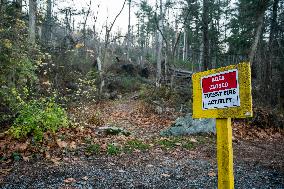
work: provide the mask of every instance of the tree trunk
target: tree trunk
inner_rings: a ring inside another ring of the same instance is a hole
[[[37,5],[37,1],[35,0],[29,0],[29,34],[28,32],[29,36],[28,39],[31,44],[35,44],[36,38],[36,19]]]
[[[184,26],[184,34],[183,38],[184,36],[183,43],[183,61],[186,61],[187,55],[187,42],[186,38],[187,40],[186,30],[186,26]]]
[[[131,40],[130,42],[131,33],[130,35],[131,29],[131,0],[127,0],[130,1],[127,3],[129,3],[128,18],[128,27],[127,42],[127,60],[129,60],[130,56],[129,57],[130,50],[130,46]]]
[[[52,31],[51,29],[52,23],[52,2],[51,0],[47,0],[47,6],[46,17],[43,29],[43,41],[45,45],[49,45],[47,44],[49,43],[51,39],[51,35]]]
[[[17,6],[19,7],[17,7],[20,13],[22,10],[22,0],[16,0]]]
[[[158,87],[160,86],[161,74],[161,70],[162,54],[162,44],[163,46],[162,41],[163,41],[162,34],[161,32],[163,31],[163,27],[162,12],[163,14],[162,9],[162,0],[160,0],[160,16],[158,26],[160,31],[157,31],[158,35],[158,43],[157,60],[157,65],[156,82],[156,86]]]
[[[260,5],[258,6],[259,8],[256,14],[257,16],[256,25],[256,29],[254,41],[252,45],[251,50],[249,56],[249,60],[251,64],[252,68],[252,76],[253,78],[257,78],[258,71],[257,66],[254,62],[254,58],[257,51],[259,40],[261,36],[263,27],[264,18],[265,12],[267,8],[269,1],[270,0],[262,0]]]
[[[209,5],[208,0],[203,0],[203,13],[202,20],[203,28],[202,26],[203,34],[203,57],[202,59],[203,63],[203,67],[204,71],[210,69],[209,60],[209,37],[208,28],[209,20],[208,16],[209,12]]]
[[[273,82],[272,81],[272,74],[273,76],[272,67],[273,57],[275,56],[274,51],[273,45],[274,43],[277,30],[277,13],[279,0],[274,0],[273,3],[271,19],[270,24],[269,46],[269,60],[267,60],[266,70],[265,77],[265,88],[268,99],[267,99],[270,105],[272,105],[272,99],[277,99],[275,95],[273,93],[274,89],[272,87]]]

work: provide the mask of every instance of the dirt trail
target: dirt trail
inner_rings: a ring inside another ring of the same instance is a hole
[[[117,155],[109,155],[104,152],[99,154],[85,155],[81,151],[85,149],[83,144],[77,144],[77,149],[76,153],[65,149],[60,151],[61,155],[56,163],[40,156],[36,158],[32,158],[28,161],[16,161],[9,165],[9,173],[3,179],[0,185],[0,188],[6,189],[29,188],[59,188],[63,189],[72,188],[81,188],[85,189],[98,188],[190,188],[217,188],[217,173],[215,135],[203,136],[205,135],[182,137],[177,143],[174,138],[168,139],[175,142],[166,145],[173,145],[166,148],[158,142],[166,139],[159,137],[159,132],[170,125],[177,115],[169,111],[162,114],[153,113],[150,107],[145,107],[141,101],[127,100],[114,101],[106,102],[102,104],[89,105],[70,111],[83,121],[88,119],[100,111],[100,114],[106,124],[114,124],[131,132],[134,138],[145,141],[149,144],[150,148],[146,150],[135,150],[130,153],[121,153]],[[284,157],[283,140],[271,141],[262,140],[254,141],[243,140],[236,138],[233,143],[234,151],[235,188],[275,188],[280,189],[284,188]],[[102,141],[117,142],[122,139],[118,137],[100,138],[95,139],[96,135],[91,135],[95,141]],[[193,143],[194,147],[184,148],[181,144],[190,138],[198,141]],[[5,171],[7,166],[1,166],[1,174]],[[85,127],[92,129],[96,126],[90,124]]]

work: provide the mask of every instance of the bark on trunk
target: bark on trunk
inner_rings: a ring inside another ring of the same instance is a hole
[[[186,36],[187,38],[186,31],[186,26],[184,26],[184,32],[183,47],[183,61],[186,61],[187,57],[187,41],[186,38],[187,40]]]
[[[35,0],[29,0],[29,38],[28,36],[29,41],[31,44],[35,44],[36,38],[36,19],[37,5],[37,1]]]
[[[274,51],[273,46],[277,30],[277,13],[279,0],[274,0],[273,3],[271,19],[270,24],[269,46],[269,60],[267,60],[265,80],[265,94],[267,95],[268,99],[267,99],[269,104],[271,105],[273,104],[272,99],[277,99],[277,98],[273,92],[274,91],[272,87],[273,82],[272,81],[272,74],[273,76],[272,68],[274,53]]]
[[[52,23],[52,2],[51,0],[47,0],[47,5],[46,18],[43,29],[43,41],[45,45],[46,43],[46,45],[50,42],[51,38],[51,33],[52,33],[51,29]]]
[[[128,14],[128,28],[127,43],[127,60],[129,60],[130,56],[129,57],[130,49],[130,38],[131,34],[130,36],[131,28],[131,24],[130,26],[131,22],[131,13],[130,15],[131,11],[131,0],[129,0],[128,4],[129,2],[129,6],[128,9],[129,7]]]
[[[252,68],[252,76],[253,78],[257,78],[258,71],[257,66],[254,62],[254,58],[257,51],[259,40],[261,36],[262,32],[263,25],[265,12],[268,6],[269,2],[269,0],[262,0],[259,6],[258,7],[256,24],[256,29],[255,36],[251,49],[249,56],[249,60],[251,64]]]
[[[158,26],[160,31],[156,31],[158,32],[158,43],[157,60],[157,65],[156,82],[156,86],[158,87],[160,86],[161,74],[161,70],[162,54],[162,40],[163,42],[162,34],[161,32],[163,31],[163,27],[162,12],[163,14],[162,5],[162,0],[160,0],[160,16]]]
[[[203,57],[202,59],[203,63],[203,67],[204,71],[210,69],[209,60],[209,40],[208,27],[209,21],[208,14],[209,9],[208,0],[203,0],[203,18],[202,22],[203,26]]]

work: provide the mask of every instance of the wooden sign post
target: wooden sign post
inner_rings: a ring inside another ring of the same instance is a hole
[[[249,63],[242,63],[220,68],[197,73],[192,76],[193,86],[193,118],[216,118],[217,142],[218,181],[218,189],[234,189],[233,159],[232,134],[231,118],[241,118],[252,117],[253,114],[252,109],[251,82],[251,71]]]

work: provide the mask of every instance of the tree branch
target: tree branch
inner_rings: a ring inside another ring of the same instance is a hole
[[[110,27],[108,30],[108,33],[110,33],[117,19],[123,10],[125,6],[127,0],[125,0],[121,9],[119,13],[117,14]]]
[[[186,16],[183,23],[183,27],[181,27],[179,32],[175,43],[174,46],[172,54],[174,56],[177,46],[178,43],[182,32],[182,30],[185,26],[186,22],[190,12],[189,8],[186,15]]]
[[[167,47],[168,45],[168,44],[167,40],[163,34],[163,33],[160,28],[158,22],[156,12],[154,18],[155,19],[155,23],[158,30],[162,36],[162,37],[166,44]]]

